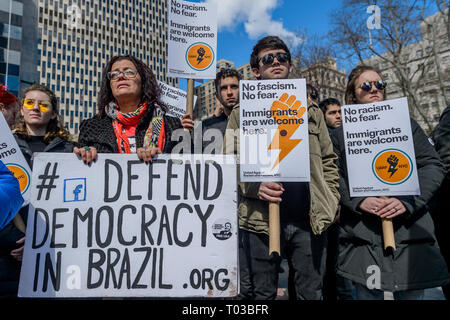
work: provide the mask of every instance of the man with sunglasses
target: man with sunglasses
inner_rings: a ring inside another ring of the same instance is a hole
[[[326,228],[333,222],[339,200],[338,185],[338,171],[334,162],[336,159],[321,111],[316,105],[308,100],[308,121],[310,153],[311,183],[278,183],[274,182],[246,183],[239,182],[239,225],[240,297],[244,299],[275,299],[277,295],[278,275],[281,259],[278,255],[269,255],[268,218],[269,202],[280,202],[281,240],[281,253],[287,257],[290,269],[294,270],[294,279],[296,299],[318,300],[322,298],[322,284],[325,267],[326,241]],[[289,50],[284,42],[279,37],[269,36],[259,40],[253,49],[250,60],[253,74],[260,80],[271,79],[287,79],[293,67]],[[239,134],[228,135],[239,128],[239,107],[235,107],[230,115],[224,147],[224,151],[239,150]]]

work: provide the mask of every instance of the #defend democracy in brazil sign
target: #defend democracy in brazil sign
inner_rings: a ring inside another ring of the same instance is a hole
[[[209,155],[184,155],[180,156],[160,155],[150,164],[143,163],[134,155],[99,154],[97,161],[90,166],[85,165],[73,154],[59,154],[37,153],[34,162],[33,179],[24,253],[18,296],[26,297],[232,297],[238,294],[237,261],[237,223],[236,162],[234,157]]]
[[[242,182],[269,181],[278,181],[305,182],[310,180],[309,145],[306,88],[305,79],[288,79],[284,80],[240,81],[240,176]]]
[[[389,100],[367,104],[350,105],[342,107],[343,127],[350,193],[350,197],[385,196],[408,195],[420,195],[415,156],[407,98]]]

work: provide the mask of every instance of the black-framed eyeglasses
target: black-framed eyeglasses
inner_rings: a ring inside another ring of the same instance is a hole
[[[271,54],[273,53],[267,54],[260,58],[260,60],[263,64],[264,65],[271,65],[274,61],[275,57],[279,63],[284,63],[289,61],[290,55],[287,53],[283,52],[280,52],[275,54]]]
[[[115,80],[119,78],[121,74],[127,79],[131,79],[135,78],[138,72],[136,71],[138,70],[129,69],[127,69],[123,71],[112,71],[107,73],[107,78],[110,80]]]
[[[378,81],[367,82],[363,82],[360,86],[361,89],[367,92],[369,92],[372,88],[372,82],[379,91],[380,89],[380,91],[385,89],[387,84],[386,82],[382,80],[378,80]]]

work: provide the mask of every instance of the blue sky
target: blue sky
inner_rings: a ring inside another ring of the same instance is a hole
[[[217,53],[217,60],[224,59],[234,61],[237,67],[248,62],[253,45],[262,37],[269,34],[271,30],[277,29],[280,37],[288,41],[295,42],[294,34],[301,29],[307,31],[308,35],[325,36],[331,28],[331,12],[341,5],[341,1],[331,0],[315,0],[311,1],[301,0],[189,0],[193,2],[217,2],[219,10]],[[186,90],[186,79],[180,79],[180,88]],[[346,60],[346,66],[341,65],[338,60],[338,68],[351,67],[351,63]],[[362,15],[370,16],[365,11]],[[246,30],[246,24],[250,25]]]
[[[339,5],[339,1],[324,0],[318,1],[306,1],[284,0],[282,1],[277,1],[277,7],[272,12],[272,20],[281,21],[285,29],[292,32],[296,32],[300,29],[306,29],[310,32],[321,36],[326,34],[330,28],[328,13],[331,8],[335,8]],[[219,29],[218,40],[218,59],[223,58],[234,61],[237,66],[247,63],[253,46],[259,38],[270,33],[264,34],[259,37],[254,39],[250,39],[248,34],[245,32],[243,22],[232,29]]]
[[[267,18],[274,22],[280,22],[286,31],[294,33],[300,29],[305,29],[310,33],[322,36],[326,34],[329,30],[330,25],[329,14],[330,10],[339,6],[340,1],[324,0],[319,1],[277,0],[255,0],[254,2],[257,9],[264,10],[264,5],[268,8],[265,12],[270,16]],[[247,17],[237,18],[233,18],[233,22],[225,26],[223,21],[219,21],[219,27],[217,47],[217,60],[226,59],[235,62],[237,67],[248,62],[252,48],[258,39],[268,34],[266,32],[256,35],[250,35],[245,29],[245,23],[252,18]],[[233,0],[216,0],[219,4],[219,19],[228,14],[233,15],[233,11],[221,9],[223,2],[229,1],[233,2]],[[180,88],[186,90],[186,80],[180,78]],[[238,0],[242,3],[248,4],[250,0]],[[201,0],[190,0],[193,2],[205,2]]]

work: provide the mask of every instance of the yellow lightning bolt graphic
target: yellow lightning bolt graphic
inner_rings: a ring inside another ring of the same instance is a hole
[[[281,150],[277,160],[273,166],[272,171],[303,139],[291,139],[292,136],[299,127],[302,121],[299,121],[307,109],[301,106],[301,101],[296,100],[296,95],[289,96],[286,92],[276,101],[274,101],[271,107],[272,117],[280,122],[271,143],[268,150],[277,149]],[[284,115],[277,115],[275,110],[281,110]],[[290,109],[292,114],[288,113]],[[298,112],[294,114],[293,110]]]

